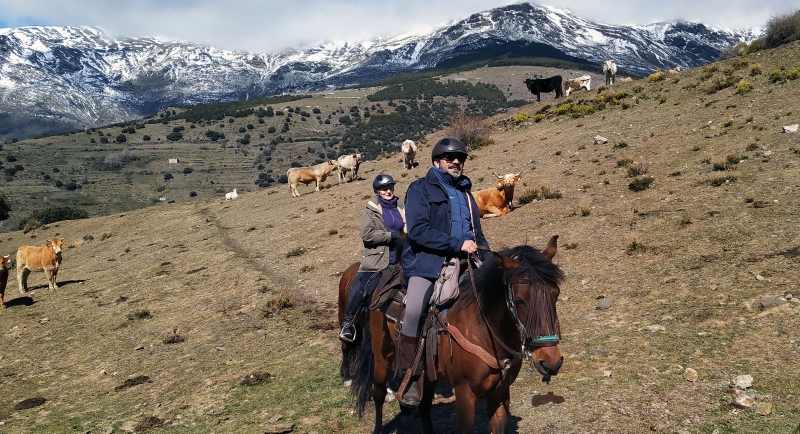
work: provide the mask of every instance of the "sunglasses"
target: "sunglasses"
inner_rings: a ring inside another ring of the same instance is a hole
[[[463,154],[446,154],[442,155],[441,160],[443,160],[447,163],[449,164],[457,160],[462,163],[464,163],[467,156]]]

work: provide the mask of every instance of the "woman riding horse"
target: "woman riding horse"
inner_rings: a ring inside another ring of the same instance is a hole
[[[378,272],[393,264],[398,263],[401,238],[401,232],[404,226],[404,214],[403,209],[398,207],[398,197],[394,195],[395,181],[389,174],[380,174],[373,181],[372,186],[376,196],[369,200],[362,214],[360,224],[362,241],[364,246],[358,273],[352,281],[348,290],[348,303],[339,337],[344,342],[351,343],[356,340],[356,330],[355,321],[363,305],[365,297],[369,296],[377,283]]]

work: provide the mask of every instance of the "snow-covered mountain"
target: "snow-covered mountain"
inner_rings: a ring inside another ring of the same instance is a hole
[[[72,129],[97,126],[151,114],[166,106],[248,99],[290,92],[310,91],[362,83],[466,60],[525,56],[558,57],[597,65],[607,59],[615,59],[617,66],[628,73],[644,75],[658,68],[696,67],[716,60],[722,50],[741,41],[749,42],[760,35],[760,30],[725,30],[708,27],[700,23],[680,21],[639,26],[620,26],[600,24],[581,19],[568,10],[525,3],[519,3],[477,13],[461,21],[426,34],[418,34],[340,44],[324,42],[277,54],[227,51],[185,42],[165,41],[153,38],[107,39],[99,29],[84,27],[25,27],[0,29],[0,137],[28,137],[35,131]]]

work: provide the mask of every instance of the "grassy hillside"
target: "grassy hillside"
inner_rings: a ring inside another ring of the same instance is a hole
[[[511,390],[511,432],[617,433],[792,433],[797,429],[800,309],[798,302],[800,135],[783,133],[783,126],[800,123],[800,80],[790,78],[800,62],[800,43],[793,44],[651,81],[644,79],[574,94],[569,99],[529,104],[491,118],[493,144],[472,152],[465,169],[477,189],[490,187],[496,173],[522,172],[523,184],[517,186],[517,208],[508,215],[482,222],[493,249],[525,243],[541,248],[554,233],[560,235],[557,261],[567,275],[558,306],[563,338],[564,367],[549,385],[537,375],[521,375]],[[339,345],[335,320],[338,273],[360,257],[358,222],[374,176],[385,171],[399,180],[398,193],[425,172],[431,146],[443,134],[440,130],[420,141],[423,165],[406,172],[397,154],[363,164],[361,180],[313,192],[313,187],[300,187],[301,197],[292,199],[285,184],[257,190],[240,188],[238,200],[225,202],[219,194],[83,220],[58,222],[27,233],[9,231],[0,238],[0,253],[11,254],[21,244],[39,244],[56,235],[68,238],[57,292],[47,291],[42,273],[31,274],[32,293],[19,295],[13,273],[6,297],[9,308],[0,313],[0,428],[8,433],[143,431],[163,433],[264,432],[276,424],[294,423],[294,432],[361,433],[369,431],[372,420],[354,418],[347,391],[338,380]],[[206,178],[223,191],[235,186],[252,164],[237,160],[244,148],[219,146],[195,157],[192,164],[216,167]],[[147,126],[138,135],[157,127],[162,141],[146,145],[154,161],[134,160],[158,188],[161,166],[179,148],[165,142],[166,126]],[[758,410],[734,408],[728,390],[733,377],[749,374]],[[454,404],[443,387],[434,408],[437,432],[457,432]],[[506,82],[503,92],[515,91],[527,70],[486,69],[458,76]],[[99,178],[83,188],[106,188],[124,204],[137,188]],[[49,164],[74,172],[58,145],[38,144]],[[387,433],[418,421],[400,419],[396,402],[385,410]],[[181,183],[205,185],[191,177],[202,170],[198,167]],[[561,198],[540,199],[543,187]],[[698,373],[696,382],[685,379],[689,367]],[[6,145],[4,151],[22,155],[23,149]],[[486,432],[485,417],[479,415],[479,431]],[[595,135],[609,142],[595,145]]]

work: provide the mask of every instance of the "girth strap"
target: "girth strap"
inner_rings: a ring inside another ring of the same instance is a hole
[[[441,313],[438,310],[436,313],[440,323],[442,324],[444,328],[463,349],[472,354],[480,358],[490,368],[502,370],[504,375],[511,365],[511,360],[507,359],[502,360],[502,366],[500,365],[501,361],[497,358],[481,347],[471,342],[455,327],[448,323]]]

